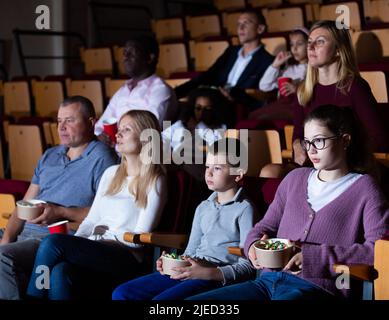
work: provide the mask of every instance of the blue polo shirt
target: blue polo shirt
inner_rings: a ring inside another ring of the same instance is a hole
[[[100,141],[94,140],[87,147],[79,157],[71,161],[67,156],[68,147],[61,145],[48,149],[41,158],[36,168],[31,183],[39,185],[40,191],[36,198],[59,205],[66,207],[87,207],[91,206],[101,177],[106,168],[117,163],[117,156],[113,150]]]
[[[235,281],[242,281],[254,276],[256,272],[247,259],[235,256],[228,253],[228,247],[233,246],[238,246],[243,247],[248,234],[253,227],[255,219],[257,216],[255,207],[248,199],[240,188],[231,200],[221,204],[216,201],[218,193],[216,192],[210,195],[208,199],[200,203],[195,212],[188,244],[185,250],[184,255],[208,261],[216,265],[223,275],[223,284],[229,284]]]

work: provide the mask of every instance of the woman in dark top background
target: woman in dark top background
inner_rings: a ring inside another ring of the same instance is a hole
[[[373,152],[389,150],[387,135],[378,114],[377,103],[367,82],[360,77],[354,51],[352,45],[350,35],[347,29],[337,29],[335,21],[319,21],[312,26],[308,42],[308,65],[306,79],[298,89],[294,109],[294,132],[293,139],[294,161],[301,166],[308,160],[306,152],[302,148],[300,142],[303,132],[303,120],[309,112],[320,105],[331,104],[339,106],[348,106],[352,108],[365,127],[371,139]]]

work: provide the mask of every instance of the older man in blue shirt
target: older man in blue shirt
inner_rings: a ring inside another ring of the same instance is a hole
[[[85,218],[93,201],[102,174],[106,168],[116,163],[118,158],[111,148],[96,140],[93,132],[95,121],[95,113],[92,102],[84,97],[75,96],[66,99],[60,106],[58,113],[58,129],[61,145],[47,150],[40,160],[36,168],[30,185],[24,197],[25,200],[38,199],[46,201],[43,205],[43,212],[39,217],[28,223],[18,218],[16,210],[12,215],[2,236],[0,248],[0,299],[20,299],[32,268],[36,251],[39,245],[39,239],[48,234],[46,225],[61,220],[68,220],[79,224]]]

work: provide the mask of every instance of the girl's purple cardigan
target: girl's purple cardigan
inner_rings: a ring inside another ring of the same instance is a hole
[[[389,228],[389,210],[387,201],[373,178],[368,175],[362,176],[340,195],[331,202],[317,212],[313,211],[307,201],[307,180],[312,168],[300,168],[293,171],[286,176],[277,190],[276,195],[265,216],[249,233],[245,243],[244,251],[247,258],[249,247],[265,233],[270,237],[276,237],[302,241],[303,268],[299,276],[338,296],[348,296],[347,290],[340,290],[336,288],[335,282],[338,275],[332,269],[333,264],[373,264],[374,248],[375,241],[381,238]]]

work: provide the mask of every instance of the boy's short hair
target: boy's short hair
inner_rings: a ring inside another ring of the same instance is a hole
[[[247,149],[243,143],[239,139],[233,138],[223,138],[216,141],[208,147],[208,152],[213,155],[217,155],[221,153],[226,154],[227,162],[231,167],[235,168],[239,168],[242,164],[241,157],[247,157]]]

